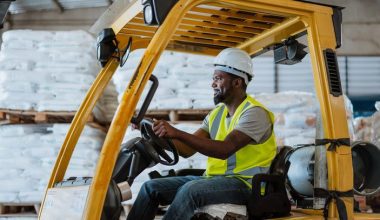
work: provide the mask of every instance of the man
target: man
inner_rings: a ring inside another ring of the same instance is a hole
[[[196,209],[206,205],[222,203],[227,203],[243,205],[247,204],[247,200],[250,194],[251,178],[258,173],[265,173],[269,168],[271,162],[275,156],[276,150],[275,138],[273,131],[274,115],[261,104],[246,94],[247,85],[252,78],[252,60],[246,52],[235,48],[227,48],[220,52],[214,61],[215,68],[212,85],[214,92],[214,101],[217,106],[205,119],[201,128],[193,134],[189,134],[173,127],[165,121],[161,120],[153,122],[153,130],[158,137],[172,138],[180,154],[186,157],[190,156],[196,151],[208,156],[207,167],[204,176],[171,177],[151,180],[144,183],[128,216],[128,220],[153,219],[159,205],[167,205],[171,204],[163,219],[171,219],[186,220],[192,217]]]

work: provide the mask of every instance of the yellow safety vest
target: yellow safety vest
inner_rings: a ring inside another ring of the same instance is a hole
[[[272,126],[272,134],[263,144],[249,144],[243,147],[225,160],[209,157],[207,162],[206,175],[209,176],[221,175],[228,176],[234,176],[243,180],[250,180],[256,173],[266,173],[268,170],[270,165],[276,154],[276,143]],[[248,109],[256,106],[261,107],[268,112],[272,125],[274,122],[274,114],[271,112],[260,103],[251,97],[247,95],[247,97],[239,106],[235,112],[230,122],[229,126],[227,125],[226,118],[228,111],[227,107],[223,104],[218,105],[210,114],[209,119],[209,131],[211,139],[223,141],[226,137],[235,127],[238,123],[238,121],[243,113]],[[252,186],[246,181],[244,181],[250,186]]]

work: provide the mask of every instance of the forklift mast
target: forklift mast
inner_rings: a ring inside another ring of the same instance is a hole
[[[83,129],[96,103],[118,67],[123,62],[130,51],[142,48],[146,49],[123,95],[107,134],[85,204],[83,219],[100,219],[103,204],[122,140],[134,114],[136,106],[160,56],[164,50],[169,50],[195,54],[216,55],[225,48],[234,47],[242,49],[253,57],[270,50],[277,50],[275,54],[276,60],[289,59],[296,62],[297,57],[281,53],[281,48],[301,36],[306,35],[312,65],[315,91],[319,102],[324,140],[332,140],[323,144],[328,148],[339,140],[349,138],[345,108],[335,50],[341,46],[341,26],[342,20],[341,7],[313,3],[305,1],[286,0],[130,0],[119,0],[114,2],[92,28],[92,32],[99,32],[106,28],[108,35],[98,38],[98,57],[104,65],[87,94],[76,114],[60,151],[49,181],[46,192],[54,188],[55,184],[63,180],[67,168],[73,151]],[[326,153],[328,181],[328,190],[339,193],[353,191],[353,170],[350,143],[340,142],[335,149]],[[340,197],[345,205],[348,219],[380,219],[380,216],[365,214],[353,213],[353,193]],[[323,219],[322,210],[295,210],[306,215],[304,219]],[[331,220],[339,217],[335,201],[329,203],[328,216]],[[46,194],[40,210],[44,209]]]

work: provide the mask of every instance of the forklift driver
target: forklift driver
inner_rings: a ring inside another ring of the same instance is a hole
[[[204,120],[202,126],[193,135],[172,127],[169,123],[163,120],[154,121],[153,130],[158,137],[172,138],[181,156],[188,157],[197,152],[208,156],[206,171],[203,176],[181,176],[153,179],[144,183],[127,218],[129,220],[139,219],[144,220],[153,219],[159,205],[170,205],[163,219],[176,219],[180,220],[191,219],[197,209],[206,205],[225,203],[241,205],[246,205],[250,194],[251,180],[255,174],[267,172],[276,152],[275,136],[273,130],[274,115],[264,106],[246,93],[247,86],[253,77],[252,68],[252,60],[246,52],[236,48],[227,48],[220,52],[214,61],[215,70],[213,76],[212,87],[214,91],[214,100],[216,108],[209,113]]]

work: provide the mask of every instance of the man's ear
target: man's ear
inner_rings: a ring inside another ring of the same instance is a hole
[[[242,87],[243,79],[237,78],[236,77],[233,81],[233,83],[234,87],[239,88],[237,87]]]

